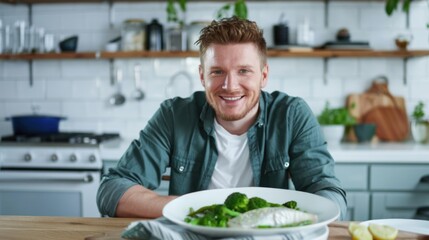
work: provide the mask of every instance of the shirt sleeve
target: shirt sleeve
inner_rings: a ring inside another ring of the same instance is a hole
[[[117,204],[125,192],[131,187],[138,184],[152,190],[156,189],[160,184],[163,173],[164,174],[169,163],[169,157],[171,138],[172,118],[170,115],[168,103],[164,102],[159,109],[140,133],[139,139],[133,141],[118,162],[116,168],[111,168],[107,174],[103,175],[97,194],[97,203],[100,213],[111,217],[115,216]]]
[[[302,99],[297,98],[295,103],[291,107],[291,111],[288,118],[290,128],[288,129],[292,134],[291,144],[289,149],[290,163],[289,171],[294,185],[297,190],[318,194],[328,198],[337,203],[341,211],[341,219],[344,219],[347,209],[346,193],[342,187],[340,181],[335,175],[335,163],[327,148],[327,144],[324,138],[316,118],[307,104]]]

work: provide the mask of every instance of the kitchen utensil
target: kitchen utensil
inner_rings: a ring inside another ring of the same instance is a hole
[[[409,125],[408,118],[406,114],[404,98],[400,97],[395,97],[388,91],[388,81],[386,77],[382,76],[374,80],[371,87],[364,94],[352,94],[347,97],[347,105],[350,110],[351,115],[355,117],[359,123],[375,123],[377,127],[376,134],[380,140],[389,141],[401,141],[408,137],[409,131]]]
[[[122,94],[121,89],[122,77],[123,79],[122,69],[116,69],[115,76],[115,83],[117,90],[117,92],[110,97],[108,101],[109,101],[110,105],[117,106],[124,104],[126,100],[125,96]]]
[[[145,94],[141,88],[141,65],[139,64],[135,64],[134,69],[134,73],[135,89],[132,94],[132,98],[135,100],[140,101],[144,99],[145,95]]]
[[[43,134],[58,133],[59,129],[59,124],[60,120],[67,119],[59,116],[35,115],[22,115],[20,116],[13,116],[5,119],[12,121],[13,131],[15,135],[23,134],[27,135],[34,134]]]
[[[59,47],[61,51],[62,52],[75,52],[77,48],[78,40],[78,36],[72,36],[63,40],[59,43]]]

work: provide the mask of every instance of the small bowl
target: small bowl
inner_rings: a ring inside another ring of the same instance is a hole
[[[375,136],[376,130],[376,125],[371,123],[361,123],[353,126],[354,131],[358,141],[359,142],[363,143],[364,142],[370,142],[373,138]]]
[[[59,47],[62,53],[63,52],[75,52],[77,48],[78,41],[78,37],[76,36],[72,36],[63,40],[59,43]]]

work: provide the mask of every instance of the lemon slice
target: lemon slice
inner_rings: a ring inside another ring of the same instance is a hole
[[[369,228],[368,226],[370,232],[374,237],[374,239],[379,240],[392,240],[396,238],[398,234],[398,230],[397,229],[390,226],[385,225],[381,225],[372,223],[373,224],[369,224]]]
[[[360,224],[355,222],[351,222],[349,225],[348,229],[350,234],[351,234],[353,240],[372,240],[373,238],[373,237],[366,226]]]

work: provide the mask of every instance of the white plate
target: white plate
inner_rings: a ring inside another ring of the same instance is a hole
[[[406,219],[377,219],[375,220],[371,220],[360,223],[366,226],[367,226],[371,223],[373,223],[383,225],[387,225],[398,229],[399,230],[409,232],[426,235],[429,235],[429,221],[424,220]]]
[[[170,202],[164,207],[163,212],[164,217],[192,231],[212,237],[223,237],[249,235],[268,235],[298,231],[314,230],[325,226],[331,222],[337,219],[340,213],[339,207],[335,203],[328,199],[317,195],[304,192],[289,190],[271,188],[253,187],[246,187],[242,188],[235,188],[208,190],[191,193],[179,197]],[[253,229],[231,228],[220,228],[199,226],[188,224],[184,220],[189,212],[190,208],[197,209],[204,206],[214,204],[219,204],[223,203],[227,196],[234,192],[240,192],[246,194],[249,198],[256,196],[263,198],[272,203],[284,203],[292,200],[296,201],[300,209],[309,213],[318,215],[318,223],[303,226],[283,228]]]

